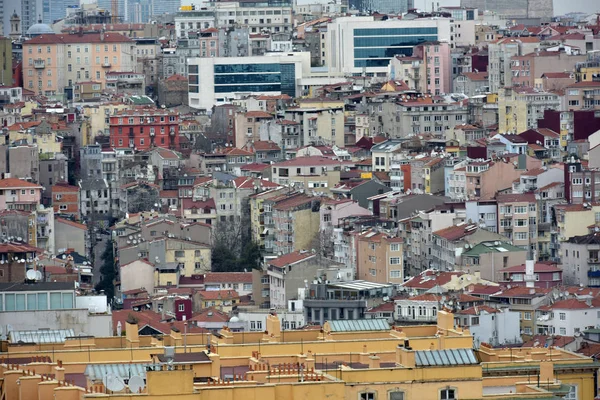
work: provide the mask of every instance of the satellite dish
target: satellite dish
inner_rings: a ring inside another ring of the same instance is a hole
[[[32,269],[31,269],[26,272],[26,276],[27,280],[32,280],[30,281],[36,280],[36,271]]]
[[[122,391],[125,387],[125,385],[121,378],[113,374],[109,373],[103,377],[103,383],[106,389],[107,389],[113,392],[118,392]]]
[[[40,281],[42,279],[42,275],[41,271],[37,270],[35,272],[35,279],[36,281]]]
[[[130,391],[133,393],[141,393],[145,386],[145,383],[143,378],[137,375],[135,375],[130,378],[128,383]]]

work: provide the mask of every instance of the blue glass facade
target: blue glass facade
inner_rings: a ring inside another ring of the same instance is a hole
[[[295,97],[296,87],[295,64],[288,64],[271,63],[269,64],[252,64],[218,65],[214,65],[214,89],[215,93],[247,92],[279,92]]]
[[[378,28],[354,29],[354,66],[358,68],[365,67],[384,67],[388,65],[390,59],[397,55],[402,54],[408,56],[412,55],[413,47],[421,43],[438,40],[438,29],[435,27],[425,27],[421,28]]]

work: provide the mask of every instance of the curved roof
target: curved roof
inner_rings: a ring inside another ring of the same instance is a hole
[[[51,28],[49,25],[41,23],[37,23],[33,25],[27,30],[27,31],[26,35],[31,36],[36,36],[46,34],[55,34],[55,33]]]

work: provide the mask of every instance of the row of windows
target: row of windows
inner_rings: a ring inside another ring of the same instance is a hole
[[[281,74],[277,73],[263,73],[259,74],[246,74],[224,75],[215,75],[214,80],[215,85],[226,84],[246,84],[277,83],[281,83]]]
[[[388,64],[390,59],[397,55],[402,54],[407,56],[411,54],[413,50],[412,47],[391,47],[387,48],[359,48],[354,50],[354,59],[370,59],[383,58],[385,57]]]
[[[278,63],[272,63],[268,64],[247,64],[225,65],[214,65],[214,74],[227,74],[250,73],[273,72],[281,72],[281,65]],[[195,73],[190,70],[190,73]]]
[[[69,309],[74,308],[74,297],[73,293],[49,293],[16,293],[7,293],[0,297],[0,311],[14,311],[37,310],[46,310]]]
[[[415,46],[421,43],[428,41],[437,41],[437,36],[404,37],[389,36],[385,36],[381,37],[354,37],[354,47],[376,47],[399,46]]]
[[[439,390],[439,400],[453,400],[457,399],[457,389],[448,387]],[[405,392],[397,390],[392,390],[387,392],[387,397],[383,397],[389,400],[405,400]],[[378,391],[367,391],[359,393],[358,400],[378,400]]]
[[[437,35],[438,31],[437,27],[431,27],[429,28],[376,28],[354,29],[354,36],[378,36],[401,35]]]
[[[258,84],[248,84],[246,85],[221,85],[217,86],[215,85],[214,89],[215,93],[220,93],[243,92],[278,92],[282,89],[280,84],[266,84],[262,85]]]

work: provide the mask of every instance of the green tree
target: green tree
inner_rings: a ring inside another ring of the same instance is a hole
[[[111,240],[106,242],[105,248],[100,257],[102,263],[100,268],[101,278],[99,282],[95,287],[96,291],[104,291],[107,297],[107,302],[112,303],[115,293],[114,282],[116,275],[115,261],[113,254],[113,245]]]

